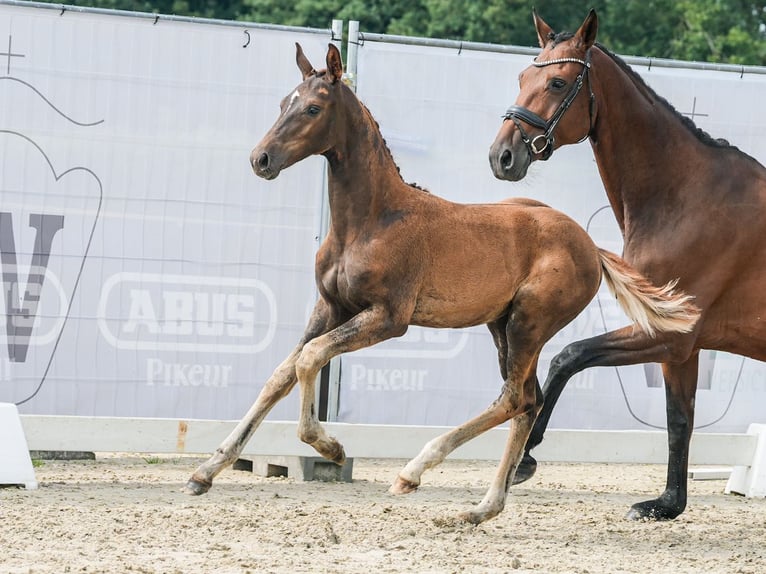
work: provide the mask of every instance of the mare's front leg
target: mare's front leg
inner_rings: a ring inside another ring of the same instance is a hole
[[[343,447],[335,438],[328,435],[318,419],[315,403],[316,398],[315,387],[316,378],[321,368],[337,355],[365,348],[393,337],[401,336],[406,332],[408,325],[406,321],[396,319],[384,306],[376,305],[362,311],[341,325],[307,343],[303,348],[297,360],[295,367],[301,393],[301,405],[298,432],[300,439],[313,447],[322,456],[338,464],[344,464],[345,454]]]
[[[628,513],[627,518],[635,520],[647,519],[660,520],[673,519],[684,511],[687,501],[687,478],[689,454],[689,447],[693,429],[694,411],[694,401],[698,380],[698,353],[694,353],[690,359],[682,364],[673,365],[663,364],[663,372],[665,380],[669,454],[667,472],[666,489],[658,498],[634,504]]]
[[[303,337],[300,342],[285,360],[280,364],[267,381],[251,408],[209,459],[198,467],[184,488],[184,492],[194,495],[204,494],[211,488],[213,479],[225,468],[237,460],[247,442],[276,403],[289,394],[297,381],[296,370],[296,362],[305,344],[319,334],[326,331],[331,323],[331,310],[324,300],[320,299],[317,303]]]
[[[661,363],[688,358],[694,341],[693,335],[662,333],[653,338],[633,326],[629,326],[588,339],[574,342],[566,346],[551,362],[547,378],[543,387],[544,405],[534,425],[525,448],[525,453],[515,476],[514,485],[523,482],[535,474],[537,463],[529,452],[541,443],[555,406],[568,381],[576,374],[590,367],[603,366],[619,366],[654,362]]]

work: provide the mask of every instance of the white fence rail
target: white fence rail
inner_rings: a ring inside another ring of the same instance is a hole
[[[81,450],[101,452],[212,453],[235,426],[236,421],[22,415],[22,422],[30,450]],[[534,451],[538,460],[556,462],[622,463],[665,463],[667,459],[667,434],[662,431],[631,431],[549,430],[543,444]],[[427,441],[447,431],[451,427],[381,425],[325,423],[327,430],[339,439],[349,457],[372,458],[410,458],[415,456]],[[692,440],[691,463],[699,465],[750,465],[756,451],[757,435],[744,434],[697,433]],[[297,422],[265,421],[244,449],[243,455],[259,455],[316,456],[315,450],[297,439]],[[508,432],[506,428],[495,428],[458,449],[449,458],[468,460],[498,460],[504,448]]]
[[[143,452],[162,453],[208,454],[214,451],[235,426],[236,421],[195,420],[39,415],[23,415],[21,419],[29,450],[45,451]],[[552,462],[610,463],[665,463],[667,459],[667,434],[661,431],[631,431],[549,430],[546,441],[534,451],[538,460]],[[752,424],[746,434],[698,433],[693,436],[690,452],[690,463],[694,465],[724,465],[735,467],[725,490],[753,497],[766,497],[766,425]],[[327,430],[341,441],[349,457],[370,458],[413,458],[427,441],[447,431],[451,427],[325,423]],[[242,455],[315,456],[315,451],[298,440],[296,422],[265,421],[245,447]],[[497,460],[503,451],[508,431],[504,428],[495,428],[457,449],[449,458],[464,460]]]

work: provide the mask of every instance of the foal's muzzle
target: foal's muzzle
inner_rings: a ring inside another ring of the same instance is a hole
[[[272,157],[265,151],[254,149],[250,157],[250,162],[254,172],[258,176],[268,180],[276,178],[280,171],[279,167],[275,167],[275,163]]]

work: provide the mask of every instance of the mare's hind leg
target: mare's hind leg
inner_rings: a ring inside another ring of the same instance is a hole
[[[695,353],[689,360],[682,364],[676,365],[663,364],[663,370],[665,381],[669,453],[666,488],[659,498],[634,504],[628,513],[627,517],[634,520],[647,519],[662,520],[673,519],[685,510],[687,499],[687,480],[689,447],[693,429],[694,411],[694,400],[698,379],[698,353]]]
[[[301,341],[291,353],[273,373],[264,386],[251,408],[209,459],[197,468],[183,490],[189,494],[198,495],[206,493],[211,487],[213,479],[227,466],[236,461],[247,442],[275,404],[289,393],[297,382],[295,364],[306,342],[325,330],[330,320],[331,311],[324,301],[320,299],[317,304]]]

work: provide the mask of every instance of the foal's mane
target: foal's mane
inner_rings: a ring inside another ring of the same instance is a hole
[[[400,169],[394,158],[392,153],[386,141],[381,132],[379,124],[368,108],[356,94],[347,86],[345,86],[350,92],[354,99],[358,102],[363,113],[379,135],[387,156],[392,162],[396,168],[397,172],[404,183],[413,188],[426,193],[431,193],[427,190],[416,183],[411,183],[407,182],[402,178]],[[316,74],[319,75],[325,73],[324,69]]]

